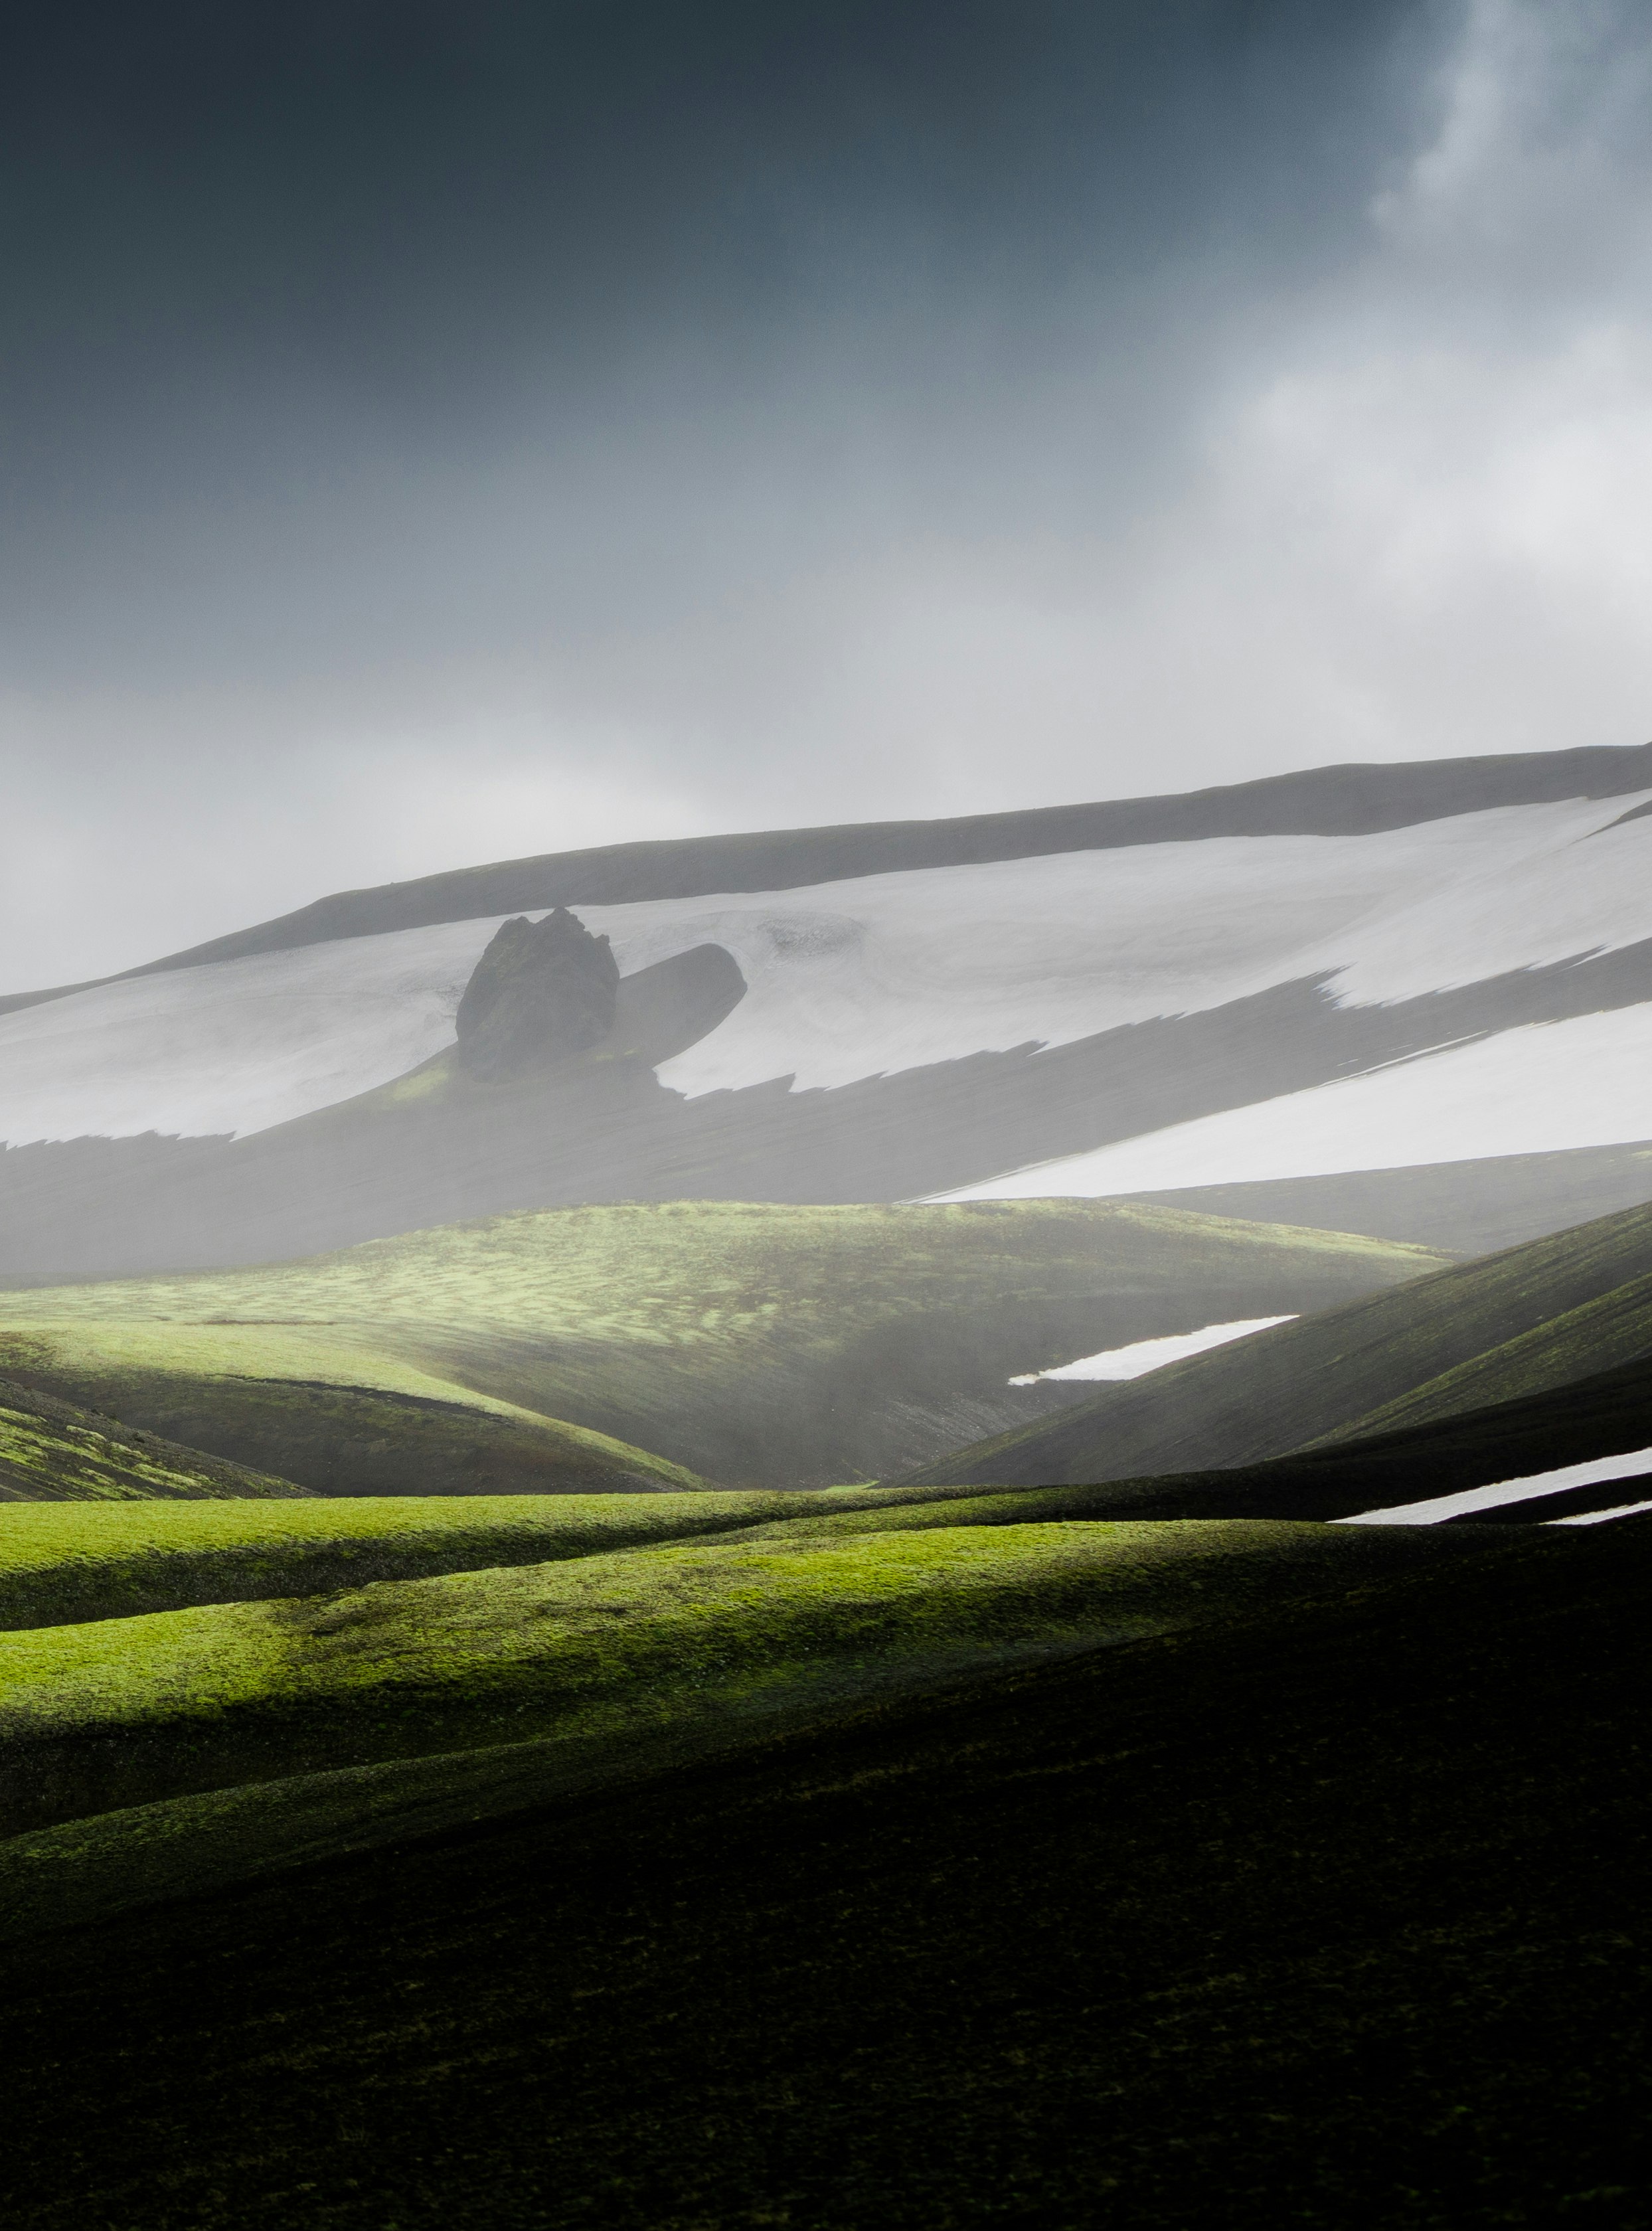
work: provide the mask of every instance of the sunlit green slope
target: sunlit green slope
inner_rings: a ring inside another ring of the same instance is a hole
[[[969,1489],[836,1488],[807,1492],[743,1491],[534,1496],[316,1497],[275,1504],[234,1502],[20,1503],[0,1513],[0,1629],[109,1619],[201,1605],[311,1594],[387,1580],[528,1564],[718,1535],[781,1532],[827,1537],[851,1519],[874,1530],[923,1523],[932,1505],[977,1508],[982,1500]]]
[[[1415,1278],[1442,1258],[1403,1244],[1105,1203],[1040,1202],[820,1208],[753,1204],[616,1205],[508,1216],[366,1244],[334,1255],[252,1270],[0,1295],[0,1370],[331,1493],[693,1484],[695,1474],[731,1484],[819,1484],[887,1473],[992,1426],[1042,1413],[1071,1390],[1012,1389],[1008,1380],[1113,1346],[1237,1318],[1313,1311]],[[552,1445],[569,1428],[610,1438],[605,1447]]]
[[[867,1534],[857,1539],[698,1542],[366,1587],[340,1594],[230,1604],[0,1634],[0,1823],[15,1831],[155,1800],[294,1775],[535,1742],[550,1744],[549,1772],[612,1766],[619,1751],[693,1730],[729,1733],[818,1716],[856,1698],[927,1685],[1063,1652],[1115,1645],[1383,1579],[1481,1550],[1464,1534],[1215,1523],[1149,1526],[1056,1523]]]
[[[211,1449],[239,1465],[277,1467],[318,1495],[690,1490],[702,1484],[692,1472],[604,1434],[497,1399],[330,1328],[114,1318],[0,1331],[0,1359],[18,1381],[100,1408],[135,1425]]]

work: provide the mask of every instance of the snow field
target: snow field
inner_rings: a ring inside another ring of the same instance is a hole
[[[1652,1139],[1652,1002],[1549,1024],[1526,1025],[1316,1087],[1202,1118],[935,1196],[947,1201],[1068,1196],[1092,1198],[1619,1144]]]
[[[162,973],[99,987],[0,1018],[0,1136],[13,1144],[90,1135],[125,1136],[149,1131],[186,1135],[255,1132],[358,1094],[405,1073],[451,1041],[457,999],[500,917],[333,943]]]
[[[660,1069],[662,1082],[690,1096],[790,1077],[799,1088],[829,1087],[989,1050],[1068,1043],[1118,1025],[1208,1009],[1305,976],[1330,975],[1336,996],[1362,1003],[1388,1000],[1652,938],[1652,818],[1612,828],[1636,796],[1467,814],[1368,837],[1221,838],[868,876],[795,890],[577,909],[630,972],[707,941],[726,946],[745,974],[748,994],[716,1031]],[[453,1012],[468,974],[502,916],[352,940],[132,980],[0,1017],[0,1140],[257,1131],[390,1081],[451,1042]]]
[[[1376,1510],[1327,1523],[1337,1524],[1431,1524],[1574,1489],[1652,1472],[1652,1446],[1625,1454],[1590,1460],[1535,1475],[1492,1484],[1405,1505]],[[1583,1523],[1626,1514],[1648,1506],[1636,1504],[1552,1523]]]

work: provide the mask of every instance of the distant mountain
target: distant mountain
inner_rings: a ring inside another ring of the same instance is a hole
[[[1047,1419],[960,1450],[904,1476],[903,1484],[1076,1484],[1234,1469],[1368,1435],[1429,1425],[1590,1379],[1603,1370],[1652,1355],[1652,1207],[1626,1211],[1247,1337],[1105,1391]],[[1597,1452],[1560,1439],[1554,1462]],[[1269,1508],[1268,1516],[1342,1514]]]
[[[823,1203],[1027,1195],[1262,1198],[1263,1219],[1354,1227],[1468,1251],[1652,1197],[1652,746],[1401,766],[1331,768],[1192,795],[970,818],[707,839],[521,861],[338,898],[94,986],[12,997],[0,1036],[0,1280],[22,1281],[254,1263],[479,1215],[582,1201],[694,1198]],[[566,968],[577,931],[607,941],[620,981],[587,1007],[571,987],[524,978],[484,1033],[494,1051],[461,1060],[456,1018],[483,957],[514,913],[574,908],[567,936],[519,947]],[[529,1017],[586,1016],[548,1037]]]

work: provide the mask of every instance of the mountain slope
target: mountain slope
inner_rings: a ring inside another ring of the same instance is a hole
[[[1577,1381],[1604,1364],[1652,1351],[1652,1209],[1636,1208],[1420,1279],[1407,1288],[1362,1300],[1182,1361],[1099,1395],[1046,1421],[965,1448],[904,1475],[905,1479],[1034,1484],[1114,1480],[1241,1466],[1407,1418],[1406,1398],[1418,1397],[1417,1418],[1448,1416],[1506,1396]]]
[[[1038,1202],[948,1207],[790,1208],[748,1203],[601,1206],[503,1218],[373,1243],[334,1256],[243,1271],[0,1296],[0,1367],[37,1385],[336,1492],[446,1486],[547,1488],[556,1480],[492,1470],[489,1452],[502,1437],[568,1432],[610,1436],[610,1465],[658,1471],[660,1459],[724,1483],[817,1485],[884,1472],[1074,1399],[1069,1386],[1011,1387],[1010,1379],[1130,1342],[1227,1322],[1315,1310],[1414,1278],[1440,1258],[1392,1243],[1102,1204]],[[405,1432],[373,1453],[393,1413],[476,1453],[470,1471],[440,1476],[408,1465]],[[563,1485],[622,1484],[568,1463]]]
[[[49,1325],[0,1333],[0,1355],[19,1384],[94,1406],[144,1429],[301,1483],[302,1492],[324,1495],[496,1494],[697,1490],[704,1484],[690,1471],[613,1438],[489,1395],[328,1326],[124,1322],[113,1316],[76,1325],[72,1335]]]
[[[1235,835],[1357,835],[1499,807],[1623,796],[1652,786],[1652,744],[1416,763],[1337,766],[1181,794],[928,821],[874,824],[641,843],[512,861],[337,895],[282,917],[97,982],[102,983],[359,936],[521,911],[787,889],[881,873]],[[0,1014],[90,987],[80,986],[0,996]]]
[[[1523,1487],[1546,1475],[1652,1450],[1652,1355],[1544,1392],[1393,1431],[1327,1439],[1292,1454],[1228,1468],[1066,1485],[953,1491],[936,1505],[902,1504],[899,1497],[943,1493],[931,1486],[893,1487],[877,1523],[915,1526],[1033,1523],[1040,1520],[1207,1518],[1340,1521],[1375,1511],[1402,1510],[1500,1484]],[[1652,1496],[1642,1477],[1652,1469],[1652,1458],[1642,1468],[1479,1504],[1461,1516],[1420,1510],[1416,1525],[1532,1525],[1616,1510]],[[810,1523],[818,1531],[851,1531],[863,1523],[860,1514],[823,1513]]]
[[[483,1214],[596,1200],[739,1199],[827,1203],[1002,1193],[1114,1195],[1245,1183],[1313,1183],[1381,1167],[1411,1203],[1407,1234],[1461,1243],[1448,1187],[1406,1187],[1403,1172],[1474,1164],[1480,1224],[1512,1213],[1549,1229],[1577,1214],[1574,1154],[1608,1157],[1599,1206],[1652,1192],[1652,1113],[1642,1088],[1652,1030],[1652,821],[1634,808],[1652,789],[1652,752],[1331,771],[1193,798],[876,831],[804,831],[682,854],[521,863],[338,902],[119,980],[0,1013],[0,1277],[33,1281],[253,1263]],[[502,917],[493,908],[573,898],[619,962],[621,1018],[606,1041],[524,1076],[464,1079],[452,1063],[458,1005]]]

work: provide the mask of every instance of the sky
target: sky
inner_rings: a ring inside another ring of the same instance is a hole
[[[348,887],[593,843],[1156,793],[1331,762],[1642,742],[1652,727],[1652,11],[1630,0],[542,0],[153,1],[145,8],[58,0],[6,14],[0,85],[0,992],[111,972]]]

